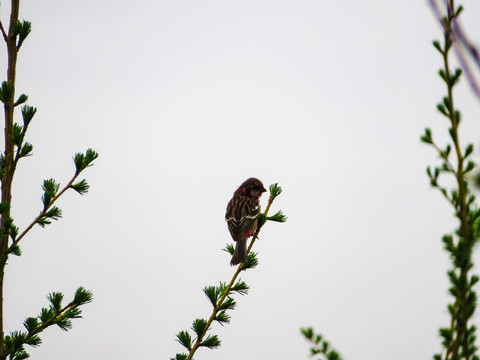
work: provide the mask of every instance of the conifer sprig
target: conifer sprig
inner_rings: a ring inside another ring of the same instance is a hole
[[[64,296],[62,293],[56,292],[50,293],[47,297],[50,304],[48,308],[43,308],[37,317],[30,317],[25,319],[24,324],[26,331],[14,331],[5,337],[5,345],[8,356],[12,359],[25,359],[29,357],[28,353],[25,350],[25,345],[29,345],[35,347],[41,344],[39,333],[52,325],[56,325],[66,332],[72,327],[71,320],[77,318],[81,318],[81,310],[79,307],[92,301],[92,293],[80,286],[76,291],[73,300],[63,307],[62,303]]]
[[[342,360],[342,359],[338,352],[333,349],[328,341],[326,341],[322,335],[314,332],[313,328],[309,327],[310,328],[301,328],[300,330],[306,339],[312,346],[310,349],[310,356],[314,357],[318,355],[317,360]]]
[[[75,173],[68,183],[60,190],[60,185],[53,179],[45,180],[42,186],[44,193],[42,196],[43,209],[39,214],[23,231],[19,236],[15,238],[10,248],[17,246],[20,240],[32,229],[34,225],[38,224],[43,227],[51,223],[51,220],[56,220],[62,216],[61,209],[53,205],[70,187],[82,195],[88,191],[89,186],[85,179],[84,179],[75,184],[76,179],[83,170],[92,165],[93,161],[98,158],[98,154],[91,149],[88,149],[85,155],[77,153],[74,158],[76,169]]]
[[[260,214],[257,227],[247,251],[247,261],[238,266],[232,278],[228,284],[221,282],[216,286],[207,286],[203,288],[203,291],[213,307],[213,311],[208,320],[199,318],[194,320],[192,324],[192,329],[195,334],[195,338],[187,331],[180,331],[177,335],[177,341],[188,350],[188,353],[178,353],[170,360],[191,360],[196,351],[201,347],[213,349],[218,347],[222,344],[217,335],[206,334],[210,329],[213,322],[215,321],[222,325],[230,322],[230,315],[226,312],[234,309],[236,305],[233,295],[236,294],[244,295],[248,293],[249,287],[243,280],[237,279],[241,271],[254,268],[258,263],[257,254],[251,251],[254,242],[257,238],[260,230],[267,220],[281,222],[285,222],[286,218],[281,211],[270,218],[266,217],[270,208],[274,200],[283,190],[276,184],[270,185],[270,195],[267,206],[264,212]],[[233,256],[234,249],[232,244],[228,244],[223,250]]]

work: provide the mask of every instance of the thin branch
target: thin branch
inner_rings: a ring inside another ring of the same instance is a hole
[[[15,170],[18,162],[20,158],[20,153],[22,149],[22,146],[18,146],[17,149],[15,156],[14,155],[13,165],[12,165],[14,170]],[[21,145],[23,145],[23,143],[27,129],[27,126],[24,127],[23,132],[21,140]]]
[[[73,302],[75,301],[72,301],[58,312],[55,317],[43,323],[43,324],[33,331],[28,333],[24,340],[22,344],[27,344],[29,340],[49,327],[56,324],[65,314],[68,310],[78,307],[79,306]],[[15,355],[20,349],[18,346],[13,352],[8,354],[12,359]]]
[[[439,190],[449,203],[453,206],[455,210],[457,215],[459,215],[459,210],[456,205],[452,198],[450,196],[449,197],[447,193],[440,190],[442,188],[438,187],[439,189]]]
[[[432,141],[431,143],[440,155],[440,156],[444,161],[444,162],[450,170],[456,177],[457,175],[457,173],[454,167],[451,163],[447,158],[441,156],[442,152],[440,149],[432,139]]]
[[[17,245],[22,238],[37,224],[42,217],[44,217],[47,212],[56,201],[59,198],[65,193],[65,191],[69,189],[80,173],[81,172],[76,172],[74,176],[72,178],[67,184],[57,195],[53,197],[49,205],[42,211],[40,213],[25,229],[15,240],[9,248],[9,250],[15,245]]]
[[[3,37],[5,41],[6,43],[8,39],[8,38],[2,23],[0,19],[0,29],[2,33]]]
[[[247,256],[249,252],[250,254],[251,248],[252,250],[253,245],[258,237],[259,230],[258,228],[254,235],[247,250]],[[264,215],[267,216],[269,210],[275,198],[274,197],[270,195],[267,205],[266,209],[265,210]]]
[[[199,336],[197,338],[193,346],[190,350],[187,360],[193,359],[193,355],[200,346],[203,339],[215,318],[220,307],[230,291],[230,290],[239,274],[242,270],[242,265],[238,266],[236,271],[227,287],[225,289],[221,297],[214,308],[211,315],[206,324],[204,332]]]

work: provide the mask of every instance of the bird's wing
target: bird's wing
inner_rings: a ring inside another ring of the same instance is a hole
[[[227,207],[226,219],[228,227],[233,239],[237,241],[245,238],[248,232],[254,228],[260,211],[258,204],[247,199],[238,199],[235,203],[233,198]],[[233,206],[233,204],[237,204],[237,206]]]

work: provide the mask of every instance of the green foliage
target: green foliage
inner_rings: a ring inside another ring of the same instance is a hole
[[[421,141],[428,144],[432,144],[432,134],[430,129],[428,128],[425,129],[425,134],[421,137]]]
[[[55,179],[46,179],[48,180],[44,180],[42,187],[44,191],[44,193],[42,197],[42,201],[44,205],[44,210],[48,208],[52,203],[53,200],[57,194],[58,190],[59,190],[60,184],[56,183]]]
[[[21,94],[17,100],[14,104],[14,106],[16,106],[20,105],[24,103],[28,100],[28,96],[24,94]]]
[[[51,220],[58,220],[62,215],[62,210],[55,206],[48,210],[44,211],[42,216],[38,218],[37,222],[42,228],[46,225],[51,224]]]
[[[240,266],[241,270],[253,269],[254,268],[258,265],[258,262],[257,253],[253,252],[249,252],[251,253],[248,253],[246,262],[242,263]]]
[[[182,331],[177,334],[177,341],[182,345],[189,350],[191,349],[192,341],[191,335],[186,331]]]
[[[36,317],[29,317],[24,320],[23,325],[27,331],[14,331],[5,337],[5,345],[7,353],[12,359],[28,358],[29,356],[25,349],[25,344],[34,347],[41,345],[41,339],[38,334],[50,326],[55,325],[66,331],[72,327],[71,320],[75,318],[80,318],[81,311],[78,307],[92,301],[92,296],[91,292],[86,290],[82,287],[77,289],[72,301],[64,307],[62,304],[64,297],[62,293],[56,292],[50,293],[47,297],[50,304],[48,308],[42,308],[40,315]]]
[[[227,296],[223,303],[219,304],[218,309],[221,310],[232,310],[235,308],[236,304],[233,298]]]
[[[21,110],[22,114],[23,121],[24,123],[24,127],[27,128],[36,113],[37,109],[33,107],[26,105],[24,106],[23,106]]]
[[[192,329],[195,333],[197,337],[201,336],[206,330],[207,332],[207,320],[199,318],[197,319],[195,319],[192,324]]]
[[[443,54],[443,50],[441,46],[439,41],[438,40],[434,40],[433,43],[434,47],[442,54]]]
[[[12,100],[14,89],[12,84],[6,81],[3,81],[1,86],[0,89],[0,101],[5,104],[7,104]]]
[[[55,311],[55,314],[57,314],[61,311],[63,298],[63,294],[54,292],[55,293],[50,293],[47,297],[47,298],[51,304],[51,308]]]
[[[0,214],[2,214],[6,212],[10,209],[10,204],[7,202],[0,202]]]
[[[277,196],[281,194],[282,190],[282,188],[277,184],[279,183],[275,183],[271,185],[270,185],[269,189],[270,195],[272,198],[276,198]]]
[[[58,220],[62,215],[61,209],[55,206],[51,206],[55,202],[60,186],[54,179],[44,180],[42,187],[45,193],[42,196],[42,201],[44,206],[41,215],[37,219],[38,224],[43,227],[48,224],[51,224],[51,220]]]
[[[21,360],[26,359],[30,357],[29,354],[24,351],[18,351],[13,358],[13,360]]]
[[[308,342],[313,346],[310,349],[310,354],[312,357],[317,355],[320,356],[316,359],[331,360],[340,360],[342,359],[339,353],[332,349],[328,341],[324,340],[323,336],[314,332],[313,328],[309,327],[310,328],[301,328],[300,330],[303,335]]]
[[[98,153],[91,149],[87,149],[86,153],[84,154],[80,153],[76,153],[74,157],[74,161],[76,169],[76,174],[78,174],[85,169],[90,166],[91,166],[93,161],[98,158]]]
[[[12,223],[10,227],[9,232],[10,238],[14,241],[15,241],[18,234],[18,227]]]
[[[261,213],[260,213],[257,219],[257,228],[260,229],[261,229],[266,222],[267,220],[267,216],[265,214]]]
[[[76,291],[74,295],[74,298],[72,302],[72,305],[76,307],[90,303],[93,299],[93,295],[91,291],[87,290],[83,287],[79,287]]]
[[[33,145],[27,142],[25,143],[24,143],[20,150],[19,155],[19,157],[23,157],[30,156],[33,150]]]
[[[465,159],[470,155],[473,153],[474,148],[473,144],[468,144],[465,151],[464,155],[464,159]]]
[[[23,22],[17,21],[14,31],[14,34],[18,36],[17,51],[18,51],[26,38],[30,34],[31,30],[31,23],[27,21],[24,20]]]
[[[227,286],[225,282],[220,282],[220,286],[208,286],[203,289],[203,290],[205,294],[209,299],[211,303],[214,307],[217,306],[217,302],[225,290]]]
[[[36,111],[36,109],[26,105],[22,108],[23,126],[16,123],[14,124],[12,129],[11,140],[14,145],[17,149],[15,160],[15,164],[20,158],[31,155],[33,149],[33,145],[27,142],[24,142],[24,140],[28,126]],[[22,94],[15,104],[15,106],[21,104],[29,98],[26,95]]]
[[[266,216],[265,214],[261,213],[258,218],[257,222],[257,226],[259,229],[267,222],[265,221],[285,222],[287,221],[287,217],[285,216],[281,210],[278,211],[278,212],[271,216]]]
[[[221,345],[221,343],[217,336],[218,335],[208,335],[200,344],[200,346],[205,347],[212,349],[217,348]]]
[[[7,254],[12,254],[17,256],[21,256],[21,250],[18,244],[13,244],[8,250]]]
[[[12,139],[13,142],[15,146],[20,147],[21,147],[23,141],[23,137],[24,133],[23,134],[23,129],[20,125],[15,123],[13,128]]]
[[[231,287],[231,291],[237,292],[238,293],[242,295],[244,295],[248,294],[249,286],[244,282],[240,280],[236,283],[236,284]]]
[[[227,243],[225,247],[225,248],[221,249],[224,251],[228,253],[232,256],[233,256],[235,249],[232,243]]]
[[[4,218],[3,223],[0,229],[0,237],[10,237],[14,241],[16,240],[18,233],[18,227],[14,223],[13,219],[9,216]],[[4,265],[7,259],[9,253],[19,256],[21,254],[20,249],[21,248],[15,247],[10,249],[2,256],[0,256],[0,265]],[[0,208],[3,213],[9,211],[9,204],[5,202],[0,204]]]
[[[180,354],[178,352],[174,358],[170,358],[170,360],[187,360],[188,358],[188,354],[182,354],[184,353]]]
[[[214,320],[223,325],[225,323],[229,323],[231,318],[229,314],[225,311],[227,310],[220,310],[215,316]]]
[[[76,183],[71,185],[71,188],[78,192],[81,196],[82,195],[88,192],[89,188],[89,186],[85,179],[82,179],[82,180]]]
[[[63,194],[69,187],[82,195],[88,192],[89,186],[85,179],[82,180],[75,183],[75,180],[81,171],[92,165],[92,161],[99,157],[95,151],[88,149],[85,154],[77,153],[74,158],[76,169],[75,175],[69,183],[60,191],[60,184],[55,181],[55,179],[50,179],[44,180],[42,187],[44,191],[42,198],[43,205],[44,205],[42,213],[41,213],[34,222],[43,227],[46,225],[51,224],[51,220],[58,220],[62,215],[61,209],[55,206],[52,206],[59,196]],[[24,147],[28,144],[27,142]]]
[[[286,222],[287,218],[280,209],[278,212],[273,215],[269,217],[267,217],[267,220],[278,222]]]
[[[33,332],[37,330],[40,326],[40,321],[39,323],[38,318],[30,317],[26,319],[25,318],[24,325],[25,327],[28,332]]]

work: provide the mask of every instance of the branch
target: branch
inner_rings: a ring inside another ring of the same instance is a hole
[[[7,35],[3,26],[3,24],[0,19],[0,29],[2,33],[3,37],[6,43],[8,39],[7,36]]]
[[[448,158],[442,156],[442,152],[440,149],[432,139],[431,145],[436,149],[440,156],[444,161],[444,162],[451,172],[456,176],[457,176],[457,173],[454,167],[448,159]]]
[[[75,154],[74,159],[76,170],[72,178],[62,190],[49,199],[48,203],[44,203],[44,209],[40,213],[26,228],[19,236],[14,238],[12,245],[8,248],[7,253],[12,252],[13,248],[17,246],[20,240],[32,229],[35,224],[40,224],[40,221],[47,215],[48,211],[60,197],[64,194],[67,189],[71,188],[82,194],[88,191],[89,186],[84,179],[76,184],[73,184],[82,171],[91,166],[93,161],[98,158],[98,153],[91,149],[87,149],[86,154],[80,153]],[[43,195],[46,196],[47,192]]]
[[[71,319],[77,318],[81,318],[81,311],[79,307],[92,301],[92,293],[80,286],[75,293],[74,298],[69,304],[63,307],[61,305],[63,298],[63,293],[52,293],[47,296],[50,303],[49,309],[43,308],[39,316],[27,318],[23,323],[28,332],[22,332],[16,331],[7,336],[5,340],[7,350],[7,354],[12,359],[16,358],[20,355],[27,355],[24,349],[24,345],[37,346],[41,344],[41,340],[38,335],[47,328],[53,325],[57,325],[63,330],[68,330],[71,326]]]
[[[18,245],[19,241],[32,229],[35,224],[39,223],[40,218],[41,219],[45,216],[48,211],[56,201],[59,198],[64,194],[67,189],[71,188],[72,185],[80,173],[76,173],[68,183],[57,195],[53,197],[49,205],[42,211],[40,213],[26,228],[13,242],[11,246],[7,249],[11,250],[13,246]]]

